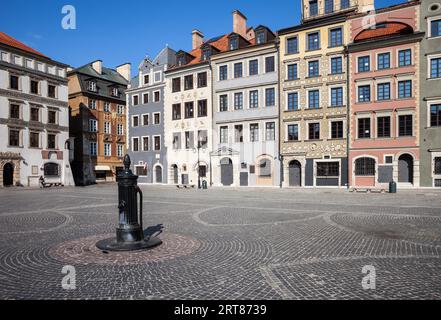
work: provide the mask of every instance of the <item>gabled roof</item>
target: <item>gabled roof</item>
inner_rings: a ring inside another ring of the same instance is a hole
[[[115,70],[109,68],[103,67],[102,68],[102,73],[100,74],[92,67],[92,63],[88,63],[88,64],[73,70],[68,73],[69,74],[80,73],[84,75],[89,76],[93,78],[97,78],[103,80],[111,82],[114,82],[126,86],[129,82],[123,77]]]
[[[4,44],[5,45],[10,46],[23,51],[40,56],[45,58],[49,58],[48,57],[30,47],[19,41],[4,33],[5,32],[0,32],[0,43]]]

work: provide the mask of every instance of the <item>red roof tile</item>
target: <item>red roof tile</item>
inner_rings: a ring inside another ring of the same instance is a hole
[[[413,33],[413,28],[403,23],[395,22],[388,22],[384,23],[382,27],[374,29],[368,29],[364,30],[358,34],[355,38],[355,42],[359,42],[369,40],[387,37],[388,36],[407,34]]]
[[[13,38],[2,32],[0,32],[0,43],[19,49],[30,53],[38,55],[42,57],[48,58],[48,57],[17,40]]]

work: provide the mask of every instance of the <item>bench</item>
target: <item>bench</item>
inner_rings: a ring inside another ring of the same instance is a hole
[[[384,189],[365,188],[353,188],[349,191],[351,192],[360,193],[386,193],[386,190]]]
[[[40,177],[39,181],[41,189],[42,188],[59,187],[64,187],[64,185],[60,182],[46,182],[44,178],[42,177]]]
[[[177,185],[177,188],[180,189],[194,189],[195,187],[195,185]]]

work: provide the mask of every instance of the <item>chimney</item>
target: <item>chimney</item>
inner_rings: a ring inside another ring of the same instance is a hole
[[[126,63],[122,65],[121,65],[116,68],[116,71],[124,78],[128,81],[132,80],[131,79],[131,65],[130,63]]]
[[[194,50],[198,48],[203,44],[203,40],[204,36],[203,33],[196,29],[195,28],[192,32],[192,50]]]
[[[98,74],[102,74],[102,62],[101,60],[97,60],[92,63],[93,70],[94,69]]]
[[[245,38],[247,37],[247,20],[246,16],[242,14],[239,10],[235,10],[234,12],[233,10],[233,32],[238,34]]]

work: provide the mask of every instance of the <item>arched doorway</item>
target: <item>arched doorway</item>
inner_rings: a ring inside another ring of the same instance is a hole
[[[289,163],[289,186],[292,187],[296,187],[301,186],[301,165],[299,161],[295,160]]]
[[[224,186],[230,186],[232,185],[234,181],[233,176],[233,164],[231,159],[229,158],[224,158],[220,161],[221,169],[221,184]]]
[[[413,174],[414,176],[413,169],[414,163],[413,158],[410,154],[404,154],[399,157],[398,166],[398,182],[401,183],[409,183],[413,184]]]
[[[161,184],[162,182],[163,184],[162,171],[162,167],[158,165],[155,168],[155,183]]]
[[[178,170],[178,166],[176,165],[172,165],[173,177],[173,183],[177,185],[179,183]]]
[[[3,186],[8,187],[13,185],[13,180],[14,168],[12,164],[10,163],[6,163],[3,168]]]

